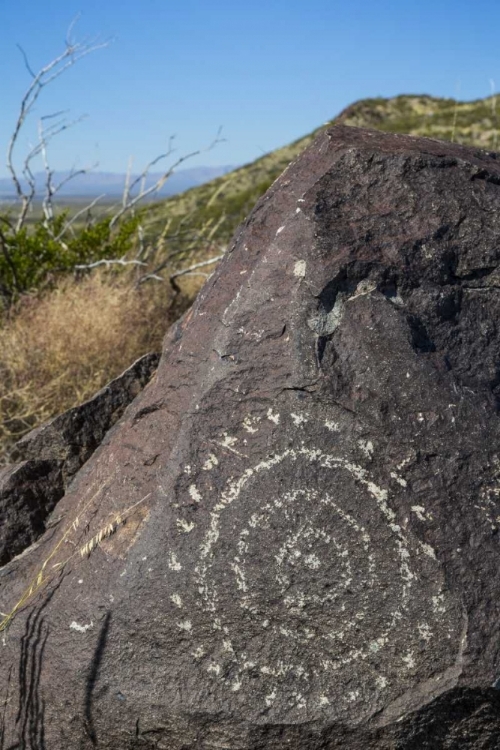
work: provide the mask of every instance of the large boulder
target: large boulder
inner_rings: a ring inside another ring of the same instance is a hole
[[[326,130],[261,199],[187,317],[169,332],[156,379],[134,402],[104,444],[81,469],[56,510],[60,523],[0,572],[0,609],[7,614],[0,656],[3,747],[201,750],[437,749],[497,748],[500,744],[500,418],[500,165],[494,155],[434,141],[339,127]]]

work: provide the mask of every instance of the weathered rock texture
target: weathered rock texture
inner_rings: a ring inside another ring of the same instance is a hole
[[[136,400],[105,444],[85,465],[56,509],[63,522],[0,572],[0,609],[10,611],[44,564],[45,583],[13,619],[0,654],[4,746],[14,748],[133,748],[262,750],[498,748],[500,739],[500,549],[499,545],[500,443],[500,165],[494,156],[454,145],[338,127],[323,133],[262,198],[188,316],[169,333],[156,380]]]
[[[105,436],[122,415],[127,407],[146,385],[158,366],[159,354],[151,353],[140,358],[121,375],[103,388],[93,397],[82,404],[65,412],[29,433],[18,442],[11,452],[11,457],[18,462],[0,471],[0,565],[3,565],[36,541],[46,529],[47,519],[57,503],[62,497],[72,478],[102,442]]]

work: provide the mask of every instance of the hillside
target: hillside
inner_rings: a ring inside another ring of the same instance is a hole
[[[148,212],[148,234],[152,237],[159,235],[167,219],[171,222],[169,233],[174,236],[182,218],[187,217],[186,224],[219,246],[226,244],[236,227],[248,214],[256,202],[289,163],[309,145],[324,125],[309,134],[246,165],[223,176],[160,203]],[[423,95],[404,95],[388,99],[382,98],[360,100],[347,108],[329,123],[378,129],[389,132],[424,136],[475,145],[484,149],[496,150],[498,145],[498,122],[496,98],[491,97],[471,102],[462,102]],[[169,244],[169,249],[174,249],[179,240],[174,238]],[[193,247],[191,232],[188,246]]]

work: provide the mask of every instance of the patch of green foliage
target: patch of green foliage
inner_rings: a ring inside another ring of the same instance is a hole
[[[102,259],[120,258],[128,252],[133,244],[139,220],[137,217],[121,222],[117,228],[112,231],[109,219],[104,219],[81,229],[68,239],[63,231],[67,221],[67,212],[62,212],[49,222],[41,220],[32,226],[24,226],[17,231],[9,216],[0,216],[0,294],[4,307],[10,306],[21,294],[45,287],[53,283],[62,275],[72,272],[77,265],[86,265]]]

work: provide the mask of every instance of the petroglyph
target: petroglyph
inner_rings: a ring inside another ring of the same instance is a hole
[[[306,262],[303,260],[298,260],[294,265],[294,275],[299,278],[304,278],[306,274]]]
[[[70,629],[76,631],[80,633],[86,633],[87,631],[92,629],[94,625],[93,621],[87,624],[83,625],[78,624],[75,620],[70,623]]]
[[[384,665],[395,664],[410,679],[433,660],[429,647],[435,639],[444,638],[459,641],[462,624],[459,606],[448,592],[433,548],[407,531],[404,517],[399,518],[392,504],[388,486],[400,495],[407,486],[387,468],[384,482],[370,472],[376,452],[370,440],[359,441],[352,454],[341,454],[341,426],[335,419],[316,419],[308,412],[268,409],[259,429],[273,435],[273,448],[262,460],[248,461],[238,475],[228,474],[223,492],[210,498],[211,511],[205,528],[192,531],[200,543],[197,561],[184,565],[181,534],[173,559],[179,566],[171,582],[189,617],[189,631],[202,672],[231,693],[259,695],[263,707],[272,712],[274,703],[288,704],[291,715],[335,710],[338,715],[376,695],[387,701],[393,684],[401,686],[401,675],[392,674]],[[203,462],[192,470],[204,499],[210,496],[204,485],[213,472],[225,472],[224,450],[243,440],[250,454],[259,419],[247,416],[229,440],[226,433],[211,441],[221,447],[210,457],[211,472]],[[332,679],[352,685],[341,703],[332,687]],[[321,444],[309,444],[308,429],[314,429],[317,441],[318,427],[325,432]],[[429,518],[423,506],[412,506],[419,520]],[[187,612],[185,592],[192,591],[193,612]],[[399,656],[395,661],[383,657],[386,650]],[[245,620],[244,636],[234,623]],[[360,453],[370,469],[357,463]],[[435,672],[451,665],[434,665]]]

